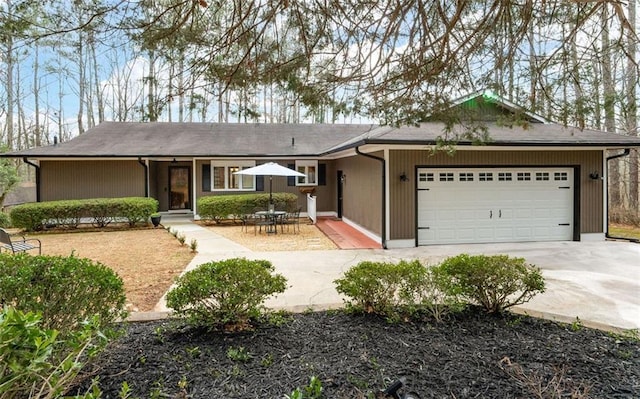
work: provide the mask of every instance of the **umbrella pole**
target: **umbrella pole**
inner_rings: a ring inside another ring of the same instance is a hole
[[[272,199],[272,175],[270,175],[269,178],[270,190],[269,195],[269,204],[271,205],[273,204]]]

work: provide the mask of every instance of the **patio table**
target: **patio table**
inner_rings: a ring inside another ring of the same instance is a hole
[[[278,221],[282,219],[282,217],[287,213],[284,211],[259,211],[254,213],[255,215],[265,219],[268,223],[266,225],[266,230],[267,234],[277,234],[277,227]]]

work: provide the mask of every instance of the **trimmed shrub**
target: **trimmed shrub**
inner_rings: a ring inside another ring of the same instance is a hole
[[[223,195],[202,197],[198,199],[197,206],[198,212],[202,219],[219,222],[224,219],[236,219],[245,214],[253,213],[255,209],[267,209],[269,204],[269,194],[240,194],[236,195]],[[298,195],[291,193],[273,193],[272,198],[277,210],[292,210],[297,207]]]
[[[461,254],[457,256],[445,259],[439,266],[434,267],[434,272],[446,292],[451,295],[478,305],[491,313],[504,311],[510,307],[527,302],[537,294],[545,291],[545,284],[540,269],[532,265],[527,264],[523,258],[513,258],[506,255],[493,255],[495,256]]]
[[[126,197],[124,198],[105,198],[95,199],[54,201],[24,204],[13,207],[10,214],[13,226],[29,231],[42,230],[46,225],[51,224],[59,227],[76,228],[80,223],[82,218],[89,218],[95,227],[105,227],[114,220],[125,220],[131,227],[137,223],[146,222],[152,213],[157,212],[158,201],[152,198],[138,197]]]
[[[118,210],[117,213],[118,217],[124,218],[126,220],[130,227],[132,227],[139,223],[147,223],[151,215],[157,212],[158,208],[158,201],[152,198],[134,197],[126,198],[119,202]]]
[[[404,277],[404,281],[399,293],[403,306],[407,307],[410,314],[423,313],[431,317],[439,322],[444,320],[445,316],[454,313],[462,311],[467,307],[467,303],[459,300],[456,296],[449,295],[444,288],[445,286],[442,277],[435,272],[434,268],[430,267],[425,267],[419,268],[415,267],[407,270],[408,272]]]
[[[0,211],[0,228],[7,228],[11,226],[10,218],[8,214],[3,211]]]
[[[466,307],[466,303],[459,301],[457,297],[449,295],[443,288],[443,282],[440,276],[436,274],[432,268],[427,268],[417,260],[411,261],[401,261],[396,264],[392,263],[364,261],[348,270],[342,278],[334,281],[337,291],[349,298],[346,302],[347,309],[352,311],[377,314],[386,317],[390,322],[414,317],[421,315],[427,315],[438,321],[442,321],[447,314],[461,311]]]
[[[343,278],[335,280],[336,290],[350,298],[346,303],[347,307],[351,310],[388,316],[394,314],[401,303],[399,294],[407,275],[411,273],[420,273],[425,268],[417,261],[408,262],[402,261],[398,264],[382,262],[363,261],[351,268],[345,273]]]
[[[66,333],[79,328],[84,320],[97,316],[102,324],[108,324],[126,316],[124,308],[126,301],[122,279],[108,267],[85,258],[53,256],[32,256],[25,254],[12,255],[4,253],[0,255],[0,305],[12,306],[23,312],[36,312],[42,315],[42,327],[56,329]]]
[[[44,221],[50,218],[46,216],[51,213],[47,206],[43,205],[45,203],[26,203],[11,208],[10,214],[10,218],[14,227],[21,228],[28,231],[34,231],[41,230],[44,225]]]
[[[270,262],[265,260],[248,260],[244,258],[235,258],[215,262],[211,262],[200,265],[177,279],[176,287],[169,292],[166,298],[168,307],[174,309],[177,316],[185,319],[191,325],[212,328],[243,329],[248,327],[252,320],[260,316],[264,309],[262,304],[271,295],[283,292],[286,288],[286,278],[278,274],[273,274],[274,268]]]
[[[97,321],[93,320],[83,324],[80,330],[62,339],[57,335],[59,331],[43,328],[41,315],[30,312],[24,313],[11,307],[5,307],[0,313],[0,398],[6,399],[23,398],[60,398],[72,384],[84,365],[80,360],[92,357],[106,344],[106,339],[99,331]],[[87,395],[80,398],[93,396]]]

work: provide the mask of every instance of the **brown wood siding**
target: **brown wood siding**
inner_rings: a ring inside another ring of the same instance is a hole
[[[479,167],[504,166],[580,166],[579,182],[580,196],[580,233],[603,233],[603,181],[589,179],[589,173],[596,171],[602,176],[602,151],[458,151],[453,157],[443,153],[432,155],[428,151],[392,150],[389,155],[390,205],[390,239],[415,239],[415,200],[416,166],[475,166]],[[401,182],[399,177],[404,171],[410,179],[408,182]]]
[[[116,160],[76,161],[40,161],[40,176],[41,201],[48,201],[74,199],[101,198],[112,198],[136,196],[144,197],[145,193],[145,168],[134,160],[130,161]]]
[[[315,186],[316,206],[317,212],[321,212],[334,211],[336,206],[335,181],[335,169],[333,161],[319,161],[319,164],[323,163],[326,164],[326,185],[322,186]],[[264,182],[264,191],[203,191],[202,177],[202,168],[204,164],[210,165],[210,160],[198,160],[196,163],[196,192],[197,198],[214,195],[226,195],[256,193],[269,193],[269,178],[265,175]],[[307,207],[307,203],[306,194],[300,193],[300,187],[287,185],[287,177],[281,176],[274,176],[272,180],[272,190],[274,193],[279,192],[286,192],[298,195],[298,205],[302,207],[302,211],[306,213]],[[270,160],[257,162],[256,164],[260,164],[266,162],[276,162],[286,167],[290,164],[295,164],[294,160]]]
[[[382,166],[381,162],[359,155],[336,160],[335,170],[341,170],[344,176],[343,193],[343,216],[378,235],[382,236]],[[371,155],[382,157],[382,152]]]

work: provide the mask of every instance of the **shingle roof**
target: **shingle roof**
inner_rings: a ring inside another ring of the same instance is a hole
[[[611,146],[640,145],[640,137],[626,136],[588,129],[581,130],[573,127],[566,127],[556,124],[531,123],[524,127],[518,126],[504,126],[494,123],[487,123],[486,127],[490,137],[489,145],[560,146],[586,145],[591,146]],[[369,137],[369,143],[379,142],[387,144],[396,143],[405,144],[415,142],[422,145],[425,141],[434,141],[443,134],[445,127],[444,123],[423,123],[418,127],[404,127],[381,130],[373,136]],[[469,140],[462,138],[456,141],[460,145],[468,145],[473,143]],[[454,128],[453,133],[461,133],[460,128]]]
[[[55,157],[260,157],[320,156],[366,144],[434,145],[444,132],[445,124],[438,122],[430,122],[415,126],[396,127],[371,125],[313,124],[225,124],[203,123],[171,123],[165,122],[151,123],[105,122],[68,142],[5,154],[1,156],[38,158]],[[557,146],[617,148],[640,147],[640,137],[626,136],[587,129],[583,130],[554,124],[532,123],[525,128],[517,126],[507,127],[490,122],[487,127],[491,140],[487,145],[500,146]],[[470,140],[460,139],[457,145],[471,145]]]
[[[315,155],[371,129],[372,125],[287,124],[227,124],[205,123],[177,123],[161,122],[147,123],[125,122],[104,122],[69,141],[50,146],[31,149],[5,155],[17,155],[31,157],[194,157],[202,156],[229,157],[301,156]]]

